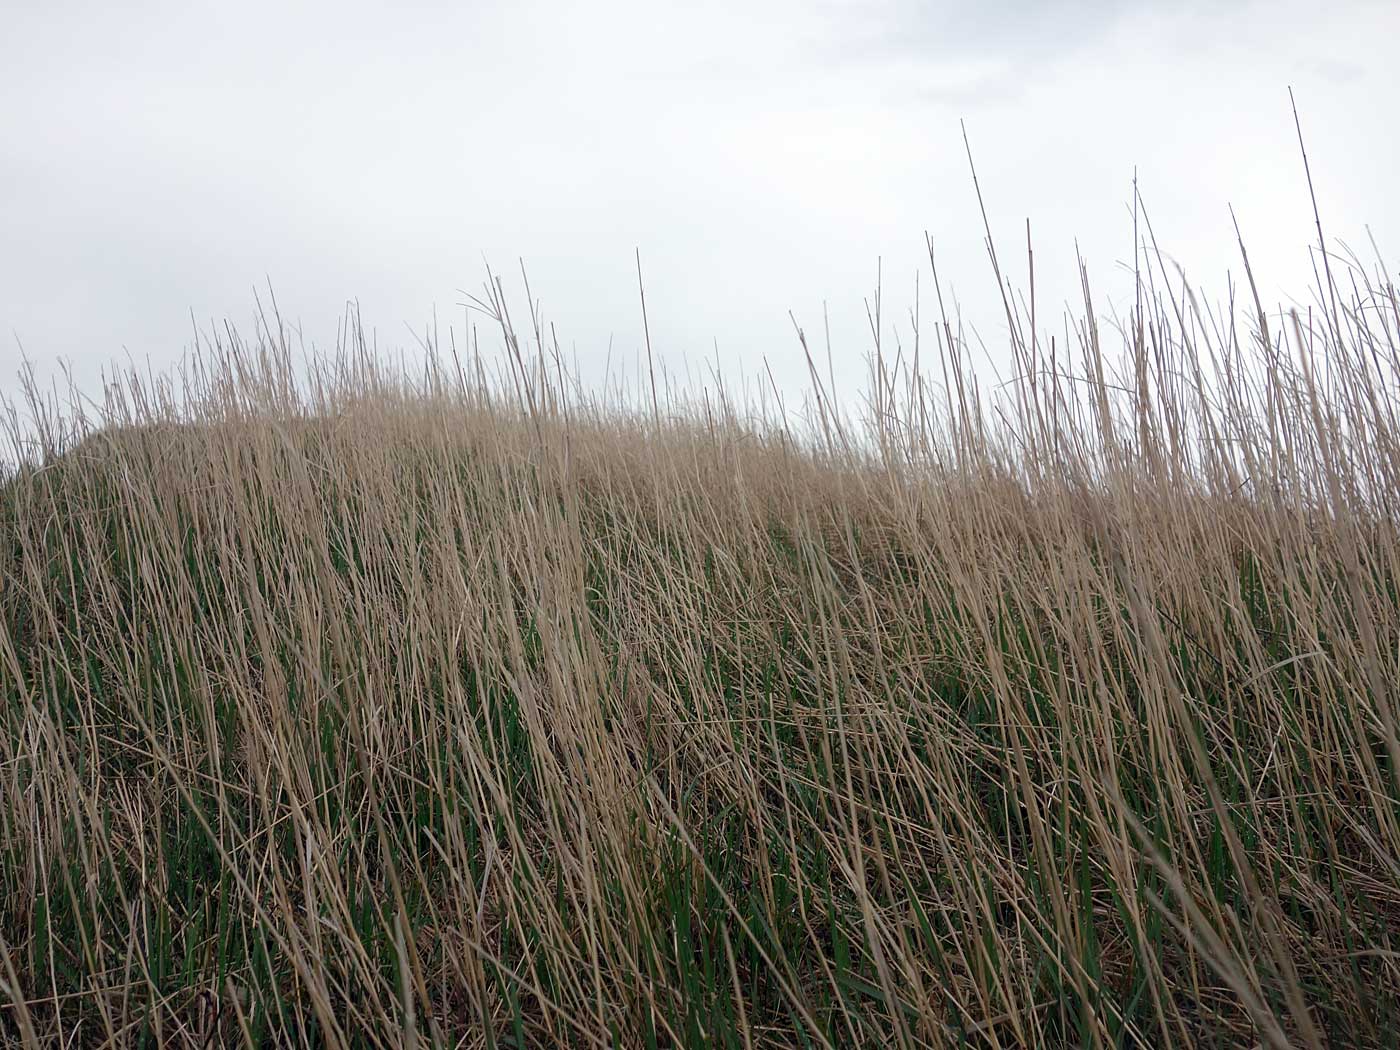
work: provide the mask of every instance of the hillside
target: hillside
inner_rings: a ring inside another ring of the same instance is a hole
[[[1250,318],[1213,343],[1186,304],[1155,296],[1127,329],[1121,369],[1086,322],[1073,365],[1012,334],[1021,375],[995,416],[956,346],[941,339],[943,387],[879,360],[868,429],[827,414],[819,387],[808,432],[749,423],[726,401],[677,406],[666,418],[573,399],[522,358],[516,397],[439,368],[412,379],[365,360],[299,387],[279,354],[217,356],[185,384],[179,411],[129,395],[118,426],[24,464],[0,495],[0,1032],[24,1045],[628,1046],[1386,1045],[1400,1029],[1400,639],[1396,291],[1366,283],[1330,317]]]

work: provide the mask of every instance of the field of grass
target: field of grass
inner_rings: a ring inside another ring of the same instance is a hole
[[[1053,344],[1010,307],[1014,383],[980,392],[960,333],[946,321],[877,354],[864,419],[838,415],[816,365],[805,424],[757,418],[718,391],[683,405],[644,396],[633,409],[578,393],[546,344],[516,336],[499,298],[489,298],[513,367],[495,376],[441,347],[421,374],[375,363],[357,341],[302,367],[273,328],[249,345],[227,336],[166,383],[130,374],[111,385],[101,414],[30,399],[38,439],[0,481],[0,1038],[26,1046],[629,1047],[1400,1046],[1400,297],[1392,284],[1333,258],[1312,312],[1266,315],[1248,289],[1214,312],[1161,274],[1116,334],[1085,308]]]

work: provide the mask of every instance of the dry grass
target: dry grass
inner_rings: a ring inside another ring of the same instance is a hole
[[[298,372],[278,336],[208,348],[177,384],[117,383],[97,421],[32,400],[42,441],[0,489],[0,1027],[23,1045],[630,1046],[1395,1045],[1400,1024],[1400,597],[1397,292],[1333,261],[1318,311],[1306,317],[1215,315],[1146,282],[1114,372],[1087,294],[1075,348],[1040,343],[1012,310],[1018,375],[999,413],[983,402],[951,325],[924,337],[918,369],[880,353],[865,428],[834,416],[814,370],[811,425],[801,433],[744,419],[719,395],[666,419],[571,395],[547,345],[529,353],[491,297],[515,367],[497,384],[441,353],[413,379],[373,363],[359,347]]]

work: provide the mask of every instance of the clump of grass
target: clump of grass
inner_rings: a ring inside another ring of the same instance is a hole
[[[939,324],[913,369],[878,353],[867,418],[841,415],[814,370],[810,426],[754,419],[722,394],[666,415],[583,397],[544,350],[528,355],[498,297],[487,300],[514,362],[501,384],[435,348],[422,375],[380,365],[355,343],[298,371],[279,333],[207,347],[176,384],[125,376],[95,419],[30,399],[39,439],[0,490],[0,1028],[24,1045],[613,1046],[1395,1045],[1400,1026],[1399,433],[1400,296],[1352,265],[1309,316],[1207,311],[1148,272],[1113,366],[1087,289],[1075,347],[1044,343],[1014,307],[1007,312],[1018,375],[1000,408],[987,403],[952,325]]]

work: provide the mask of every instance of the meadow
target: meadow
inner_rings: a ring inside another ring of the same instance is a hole
[[[275,319],[246,340],[226,329],[169,376],[117,375],[96,407],[34,389],[7,424],[15,461],[0,480],[0,1036],[18,1046],[629,1047],[1400,1046],[1400,297],[1380,266],[1327,256],[1312,309],[1266,311],[1247,271],[1214,308],[1144,251],[1137,306],[1117,329],[1102,322],[1086,273],[1082,308],[1052,341],[1011,298],[1004,327],[1016,377],[994,392],[979,382],[966,335],[946,316],[873,353],[870,393],[858,417],[839,407],[814,344],[805,415],[765,414],[716,387],[688,399],[592,395],[573,382],[541,329],[513,325],[500,284],[480,302],[507,356],[490,372],[474,348],[433,346],[421,370],[378,361],[354,331],[337,350],[300,361]]]

